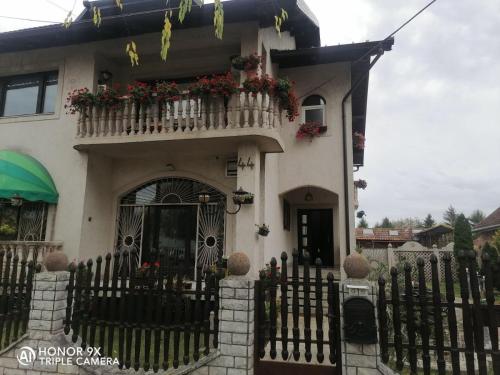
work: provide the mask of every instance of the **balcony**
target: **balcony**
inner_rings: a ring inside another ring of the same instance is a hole
[[[63,242],[45,241],[0,241],[0,251],[3,251],[5,255],[11,251],[13,256],[19,256],[20,259],[29,261],[31,260],[38,262],[42,261],[46,254],[56,251],[63,251]]]
[[[222,97],[191,98],[187,92],[183,92],[176,101],[161,101],[156,96],[150,106],[141,105],[127,97],[121,99],[123,104],[116,109],[95,107],[91,106],[79,113],[76,138],[75,150],[93,150],[116,157],[126,154],[131,157],[135,153],[143,156],[145,151],[164,150],[167,145],[169,151],[182,153],[188,150],[215,149],[219,152],[234,152],[235,144],[246,142],[256,142],[263,152],[284,152],[284,146],[279,134],[281,123],[281,111],[275,99],[267,94],[258,94],[257,96],[244,92],[232,95],[227,101],[227,105]]]

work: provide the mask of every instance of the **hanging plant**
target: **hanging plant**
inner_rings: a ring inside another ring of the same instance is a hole
[[[242,71],[248,72],[252,71],[256,71],[261,64],[262,60],[261,56],[258,56],[256,52],[248,56],[237,56],[233,58],[231,62],[233,68]]]
[[[257,228],[258,226],[258,232],[257,230],[258,235],[266,237],[268,235],[270,231],[269,227],[265,224],[259,225],[256,224]]]
[[[153,95],[154,92],[150,85],[142,82],[134,82],[133,84],[129,84],[127,88],[128,89],[128,93],[132,98],[135,102],[144,105],[152,105],[154,100]]]
[[[95,103],[95,95],[90,92],[88,88],[83,88],[81,89],[76,89],[71,92],[69,92],[66,101],[65,107],[69,113],[73,114],[77,113],[83,113],[84,111]]]
[[[362,133],[358,132],[354,132],[353,135],[353,140],[354,148],[358,150],[364,150],[366,138],[365,137]]]
[[[155,89],[156,94],[157,92],[158,99],[162,102],[166,101],[170,102],[179,101],[181,93],[176,83],[177,82],[157,82]]]
[[[222,97],[226,99],[239,91],[239,85],[234,79],[231,73],[229,71],[227,74],[221,75],[215,75],[210,78],[204,77],[198,78],[197,82],[196,82],[189,87],[189,95],[192,97],[208,97],[209,95]]]
[[[276,80],[275,80],[267,75],[260,77],[256,77],[248,78],[244,81],[242,85],[244,91],[250,93],[255,97],[259,93],[263,94],[265,93],[272,94],[276,84]]]
[[[273,91],[275,96],[278,98],[278,102],[280,109],[287,111],[287,118],[291,123],[298,115],[298,107],[299,109],[298,100],[293,87],[295,82],[289,80],[286,78],[278,78]]]
[[[312,139],[312,138],[320,135],[326,132],[328,126],[324,126],[322,123],[318,122],[307,122],[300,125],[298,130],[296,134],[296,138],[298,139],[302,139],[307,138]]]
[[[358,188],[365,190],[367,188],[367,184],[366,180],[360,179],[355,181],[354,180],[354,185],[357,189]]]

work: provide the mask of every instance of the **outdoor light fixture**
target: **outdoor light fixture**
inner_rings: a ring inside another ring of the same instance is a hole
[[[22,206],[23,202],[23,199],[21,197],[17,196],[10,198],[11,205],[15,207],[19,207]]]
[[[210,199],[210,195],[208,191],[206,190],[201,190],[198,196],[199,203],[204,204],[205,204],[209,203]]]
[[[309,190],[305,195],[304,200],[307,202],[313,201],[313,196],[311,192]]]
[[[106,70],[102,70],[99,74],[99,84],[105,84],[109,82],[112,79],[113,75],[110,71]]]

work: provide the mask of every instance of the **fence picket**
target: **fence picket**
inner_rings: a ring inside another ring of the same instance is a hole
[[[478,276],[477,272],[475,252],[472,250],[467,253],[468,261],[470,285],[471,293],[473,301],[473,322],[474,344],[478,365],[479,375],[487,375],[486,355],[484,348],[484,332],[483,313],[481,303],[481,298],[479,288]]]
[[[460,375],[460,355],[458,349],[457,324],[455,306],[455,299],[454,282],[451,261],[451,255],[448,253],[443,256],[445,274],[446,296],[447,306],[448,324],[450,339],[451,351],[451,360],[453,375]]]
[[[69,274],[70,272],[69,279],[67,289],[67,296],[66,315],[64,323],[65,324],[64,331],[65,334],[68,335],[70,331],[71,316],[72,310],[73,296],[75,276],[75,272],[76,270],[75,265],[76,264],[72,263],[69,266]]]
[[[202,281],[202,264],[198,264],[197,267],[196,283],[195,296],[195,301],[194,324],[194,349],[193,360],[198,361],[200,354],[199,343],[200,345],[200,337],[202,317],[201,303]]]
[[[494,304],[495,302],[493,279],[491,264],[491,259],[487,253],[483,253],[482,259],[482,263],[485,276],[485,290],[487,306],[488,323],[492,352],[492,360],[494,373],[500,373],[500,358],[498,334],[498,322]]]
[[[26,272],[26,266],[27,262],[24,256],[21,262],[21,271],[18,284],[16,307],[14,313],[14,326],[13,339],[15,340],[19,338],[19,326],[21,322],[22,318],[23,306],[23,302],[24,298],[20,298],[23,296],[23,292],[25,284]]]
[[[425,280],[425,264],[423,258],[418,258],[417,262],[418,272],[419,301],[420,311],[420,333],[422,341],[422,358],[424,374],[429,375],[430,373],[430,365],[429,342],[429,333],[427,303],[427,288]]]
[[[468,277],[466,267],[466,257],[464,252],[460,250],[459,259],[459,274],[462,304],[462,309],[463,325],[465,344],[465,355],[467,374],[474,374],[474,348],[473,337],[472,316],[469,301],[469,288]]]
[[[136,272],[135,267],[131,267],[130,282],[132,284],[130,288],[133,292],[129,294],[130,298],[129,305],[129,310],[131,314],[131,320],[135,322],[130,326],[135,328],[133,333],[134,341],[134,368],[137,372],[140,367],[140,361],[142,342],[142,336],[144,297],[144,290],[149,271],[145,269],[143,274],[139,275]],[[131,259],[135,258],[135,254],[131,253]],[[135,306],[135,317],[134,315],[134,311],[133,306]]]
[[[315,296],[316,300],[315,313],[316,323],[317,357],[318,362],[321,363],[324,361],[323,344],[323,307],[322,300],[323,296],[322,283],[322,277],[321,273],[322,263],[320,258],[318,257],[315,263],[315,272],[316,270],[315,279]]]
[[[6,346],[11,343],[10,338],[11,330],[14,317],[14,301],[16,297],[17,272],[18,270],[19,256],[16,254],[13,259],[12,271],[11,275],[10,284],[10,295],[8,298],[7,311],[5,315],[7,317],[5,333],[5,340],[4,345]]]
[[[152,265],[150,274],[147,281],[148,287],[146,292],[145,311],[145,315],[144,350],[144,370],[148,371],[150,367],[151,343],[151,328],[153,321],[153,314],[155,302],[155,283],[159,283],[159,269],[154,265]],[[157,298],[161,297],[158,294]]]
[[[100,283],[101,272],[102,258],[103,257],[99,256],[96,261],[96,271],[95,271],[93,303],[91,303],[91,307],[92,313],[90,319],[90,335],[89,344],[91,348],[95,348],[95,342],[97,323],[96,325],[97,316],[99,311],[100,303],[99,297]]]
[[[183,362],[186,366],[189,362],[189,348],[191,331],[190,326],[191,328],[191,302],[190,298],[185,298],[184,301],[184,306],[185,304],[184,311],[184,341]]]
[[[105,263],[103,280],[102,293],[101,307],[100,311],[99,328],[99,346],[104,352],[105,348],[105,341],[106,325],[105,323],[106,319],[105,317],[108,312],[108,294],[110,275],[110,271],[111,253],[107,253],[105,259]],[[109,357],[112,353],[107,352],[107,354]]]
[[[386,282],[383,276],[381,276],[378,281],[379,289],[378,297],[378,301],[377,308],[378,306],[379,327],[379,335],[382,363],[387,364],[389,360],[388,347],[388,335],[387,316],[387,312],[386,293],[385,288]]]
[[[292,253],[293,260],[292,267],[292,289],[293,287],[292,302],[293,328],[292,330],[293,338],[293,356],[295,361],[298,361],[300,357],[299,344],[300,337],[299,322],[299,282],[298,259],[298,252],[295,248]]]
[[[437,361],[438,373],[441,375],[445,374],[444,345],[444,341],[442,317],[441,298],[441,294],[439,281],[438,264],[438,259],[434,254],[430,256],[431,268],[432,287],[433,297],[433,306],[434,324],[435,338],[437,349]]]
[[[119,309],[119,320],[121,323],[118,328],[118,351],[119,367],[122,368],[125,364],[125,354],[124,350],[125,338],[125,327],[129,324],[124,323],[126,318],[126,305],[125,297],[127,278],[127,271],[126,271],[128,264],[128,252],[129,251],[125,250],[121,259],[121,268],[120,272],[121,276],[120,283],[120,297],[118,311]],[[128,360],[130,361],[130,357]]]
[[[10,274],[11,267],[12,251],[8,251],[6,257],[6,261],[3,281],[3,285],[1,297],[0,302],[0,311],[8,311],[8,297]],[[4,338],[4,331],[5,319],[7,318],[7,314],[0,314],[0,346],[4,347],[9,344],[7,342],[6,345],[2,345]]]
[[[82,311],[81,305],[82,301],[82,284],[84,283],[84,279],[85,265],[83,261],[79,263],[75,289],[75,298],[72,319],[72,329],[73,333],[72,336],[72,340],[75,344],[78,338],[80,330],[80,322]]]
[[[281,353],[283,360],[287,360],[289,355],[288,348],[288,298],[287,294],[288,286],[287,263],[288,256],[286,252],[282,252],[281,257],[281,278],[280,282],[281,290],[281,294],[280,298],[281,304],[281,327],[282,349]]]
[[[112,322],[116,321],[118,317],[117,310],[117,298],[118,282],[120,270],[119,266],[120,262],[120,252],[115,252],[113,259],[113,269],[111,289],[111,296],[109,314],[109,318]],[[107,352],[109,356],[113,353],[114,331],[114,324],[110,324],[108,328],[108,350]]]
[[[311,347],[311,316],[310,293],[310,255],[307,251],[303,257],[304,266],[303,267],[304,289],[304,302],[303,306],[304,318],[304,328],[305,350],[305,358],[307,362],[310,362],[312,358]]]
[[[271,359],[275,359],[277,354],[276,347],[277,322],[276,299],[277,280],[276,276],[277,268],[277,260],[273,257],[270,262],[271,270],[271,276],[269,288],[270,300],[270,308],[269,312],[270,316],[270,328],[269,332],[270,340],[270,355]]]
[[[391,274],[391,299],[393,311],[394,338],[396,358],[396,367],[399,371],[403,369],[403,351],[401,331],[400,301],[398,279],[398,270],[394,267],[392,267],[390,272]]]
[[[416,340],[414,306],[413,294],[412,273],[412,268],[410,264],[406,263],[404,267],[405,283],[405,300],[406,320],[406,324],[408,336],[408,350],[411,373],[416,375],[417,371],[417,359]]]

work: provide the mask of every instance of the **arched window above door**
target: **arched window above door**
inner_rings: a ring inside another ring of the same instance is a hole
[[[324,126],[327,126],[326,121],[326,112],[325,108],[326,106],[326,102],[324,98],[319,95],[311,95],[306,98],[302,103],[302,123],[311,122],[315,122],[319,123]]]

